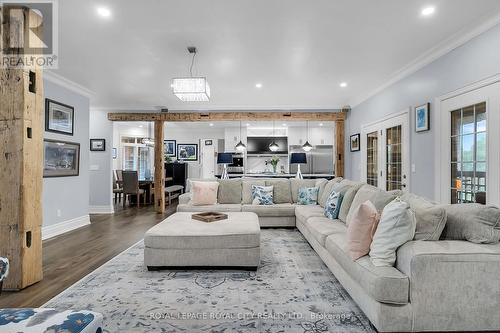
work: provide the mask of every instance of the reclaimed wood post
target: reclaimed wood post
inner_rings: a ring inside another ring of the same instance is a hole
[[[3,285],[5,289],[19,290],[39,281],[42,279],[42,242],[41,238],[42,210],[43,144],[43,84],[41,68],[34,64],[20,68],[7,61],[0,68],[0,182],[1,186],[0,197],[0,256],[8,258],[10,262],[10,272]],[[11,23],[11,19],[3,22],[4,32],[8,24],[11,34],[2,34],[2,45],[19,45],[20,37],[29,33],[27,25]],[[33,22],[41,19],[37,14],[24,8],[22,14]],[[24,49],[18,48],[16,56],[22,56]],[[0,51],[0,59],[4,52]]]
[[[155,204],[156,212],[163,214],[165,211],[165,178],[164,155],[164,146],[163,142],[164,134],[164,121],[160,120],[155,120],[154,125],[155,152],[154,163],[155,171],[154,178],[154,182]]]
[[[335,153],[336,151],[335,158],[335,177],[344,177],[344,162],[345,158],[344,157],[345,153],[344,149],[345,141],[345,121],[340,119],[335,121],[335,148],[336,146]]]

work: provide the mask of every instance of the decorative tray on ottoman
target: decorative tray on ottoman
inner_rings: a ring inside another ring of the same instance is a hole
[[[192,219],[198,220],[204,222],[213,222],[228,219],[228,215],[226,214],[221,213],[217,212],[201,212],[203,213],[192,214]]]

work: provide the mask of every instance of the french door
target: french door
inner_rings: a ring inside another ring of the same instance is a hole
[[[369,184],[385,190],[403,190],[407,191],[409,186],[408,172],[409,162],[409,113],[406,111],[397,115],[386,118],[378,122],[363,126],[361,135],[362,171],[361,179]]]
[[[439,121],[441,130],[439,138],[438,152],[439,170],[438,168],[439,186],[438,197],[442,203],[469,203],[476,202],[500,205],[500,177],[499,173],[500,153],[500,81],[467,90],[460,94],[456,94],[440,99]]]

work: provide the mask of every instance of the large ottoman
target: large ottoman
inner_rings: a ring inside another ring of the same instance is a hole
[[[256,269],[260,262],[260,229],[258,217],[255,213],[247,212],[232,212],[226,213],[229,219],[208,223],[191,219],[193,213],[185,212],[180,212],[172,215],[146,232],[144,240],[145,244],[144,257],[145,264],[149,270],[160,269],[164,267],[237,267],[249,269]]]

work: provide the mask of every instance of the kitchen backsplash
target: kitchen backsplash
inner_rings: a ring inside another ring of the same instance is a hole
[[[257,173],[272,172],[273,168],[270,163],[266,166],[265,162],[271,159],[273,155],[268,155],[264,156],[247,156],[247,161],[245,173]],[[284,173],[288,173],[289,169],[288,164],[288,156],[279,156],[280,160],[277,167],[277,172],[279,173],[284,169]]]

